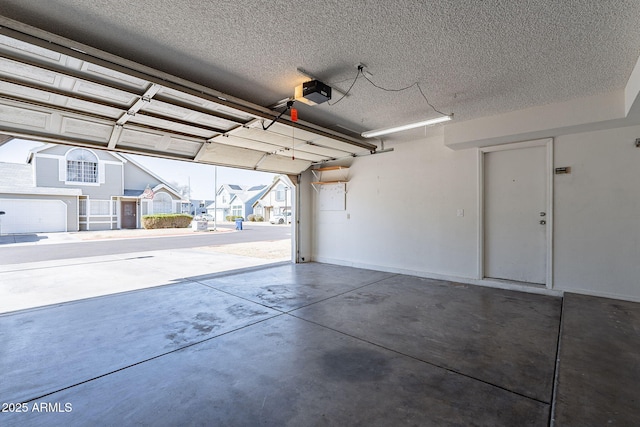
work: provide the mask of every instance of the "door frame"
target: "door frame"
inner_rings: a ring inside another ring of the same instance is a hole
[[[478,242],[477,251],[478,255],[477,264],[477,280],[488,282],[493,282],[496,280],[485,276],[485,235],[484,230],[485,218],[484,205],[485,191],[484,172],[485,154],[492,152],[537,147],[545,147],[546,151],[546,175],[547,179],[546,186],[547,195],[546,220],[546,278],[545,285],[547,289],[553,289],[553,186],[553,138],[548,138],[544,139],[536,140],[494,146],[482,147],[478,148],[477,154],[478,172],[478,197],[477,202],[478,222],[477,226],[478,234]]]

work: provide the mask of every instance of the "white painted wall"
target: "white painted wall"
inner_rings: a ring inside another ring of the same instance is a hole
[[[477,164],[475,150],[453,151],[444,146],[441,130],[435,129],[438,134],[415,141],[396,145],[393,152],[354,159],[350,168],[345,211],[320,211],[315,207],[314,260],[417,274],[426,272],[450,276],[473,277],[477,270],[476,248],[477,242],[476,186]],[[464,209],[465,217],[457,217],[457,209]]]
[[[313,260],[375,269],[472,282],[478,278],[477,150],[473,149],[454,151],[445,146],[441,131],[437,134],[394,146],[395,152],[352,159],[345,211],[319,211],[317,201],[313,204],[312,249]],[[559,136],[555,141],[554,167],[572,166],[571,175],[554,175],[554,289],[640,301],[640,149],[633,146],[634,138],[640,138],[640,126]],[[464,217],[457,217],[457,209],[464,209]]]
[[[640,149],[634,146],[635,139],[640,137],[640,126],[636,126],[603,131],[577,134],[558,137],[555,142],[555,167],[572,166],[571,175],[555,175],[554,259],[554,274],[556,287],[565,290],[612,297],[640,300]]]

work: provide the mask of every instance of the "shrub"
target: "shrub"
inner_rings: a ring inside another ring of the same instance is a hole
[[[185,228],[189,226],[193,218],[191,215],[185,214],[155,214],[153,215],[144,215],[142,218],[142,224],[145,229],[174,228]]]
[[[260,215],[255,215],[254,220],[257,222],[262,222],[264,221],[264,217]]]
[[[240,216],[237,216],[229,215],[225,217],[225,218],[227,222],[232,222],[236,220],[237,219],[241,219],[244,217]]]

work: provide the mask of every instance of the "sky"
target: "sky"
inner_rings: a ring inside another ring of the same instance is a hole
[[[170,184],[176,184],[180,186],[186,186],[190,184],[191,193],[190,199],[201,199],[210,200],[214,198],[215,191],[214,182],[217,169],[217,186],[224,184],[251,185],[270,184],[276,174],[209,165],[137,155],[130,155],[135,161]],[[31,149],[44,145],[39,142],[18,139],[14,139],[0,146],[0,162],[17,163],[26,163],[28,154]]]

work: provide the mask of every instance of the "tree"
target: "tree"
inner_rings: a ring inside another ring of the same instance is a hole
[[[178,192],[183,199],[190,199],[190,186],[188,185],[182,185],[179,183],[174,181],[170,181],[169,185]]]

